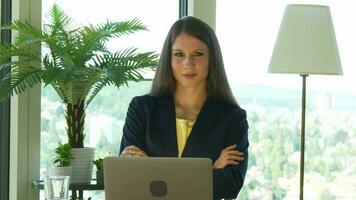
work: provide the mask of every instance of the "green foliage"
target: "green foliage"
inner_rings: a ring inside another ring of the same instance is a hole
[[[89,25],[81,27],[72,27],[72,19],[68,16],[55,4],[49,12],[49,22],[45,23],[42,31],[26,22],[17,20],[1,28],[18,31],[19,35],[13,44],[0,44],[0,70],[4,68],[11,69],[0,81],[0,101],[12,95],[21,93],[39,83],[52,86],[66,107],[68,141],[72,147],[83,147],[84,134],[85,110],[95,97],[105,86],[112,85],[119,87],[123,85],[128,85],[129,81],[138,81],[143,80],[141,73],[143,69],[152,69],[156,66],[158,54],[151,52],[138,53],[137,48],[131,47],[113,53],[108,51],[106,44],[107,40],[148,29],[137,19],[120,22],[107,21],[98,25]],[[39,47],[40,45],[45,53],[41,58]],[[18,58],[11,60],[12,56]]]
[[[249,123],[249,167],[243,188],[237,199],[290,199],[297,198],[299,182],[300,158],[300,99],[295,98],[300,92],[282,89],[247,86],[238,86],[238,89],[232,88],[239,96],[238,100],[241,106],[246,109]],[[331,109],[320,108],[315,98],[323,94],[312,93],[308,95],[306,119],[305,158],[305,184],[308,188],[308,192],[304,196],[313,194],[315,199],[328,199],[351,198],[355,191],[339,186],[337,194],[333,188],[341,182],[353,182],[355,169],[354,159],[356,154],[351,141],[356,137],[355,124],[356,115],[343,107],[344,104],[351,105],[349,109],[354,110],[355,103],[355,96],[348,96],[337,94],[333,96],[334,103]],[[344,196],[346,192],[350,192],[350,196]]]
[[[103,160],[104,159],[100,158],[98,159],[93,162],[97,169],[97,171],[103,171]]]
[[[71,147],[68,143],[64,144],[59,143],[57,147],[55,149],[55,153],[57,154],[54,160],[53,161],[54,164],[57,164],[58,162],[58,167],[65,167],[70,165],[71,163],[71,159],[73,158],[71,152]]]

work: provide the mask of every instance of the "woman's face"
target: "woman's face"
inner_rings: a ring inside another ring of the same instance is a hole
[[[171,58],[171,64],[174,78],[177,82],[177,87],[189,88],[190,87],[194,88],[199,87],[205,87],[207,78],[209,71],[209,49],[205,43],[194,37],[182,32],[175,40],[172,46]]]

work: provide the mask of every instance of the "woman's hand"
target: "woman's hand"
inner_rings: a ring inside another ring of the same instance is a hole
[[[127,146],[123,151],[121,155],[121,157],[148,157],[148,155],[142,150],[141,149],[134,145],[129,145],[131,146]]]
[[[214,169],[219,169],[224,168],[228,165],[235,165],[239,164],[239,161],[243,161],[244,160],[243,153],[236,150],[235,149],[237,145],[236,144],[229,146],[221,151],[219,158],[215,161],[215,162],[213,166]]]

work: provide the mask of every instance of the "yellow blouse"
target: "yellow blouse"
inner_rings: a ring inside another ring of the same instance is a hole
[[[178,150],[178,157],[181,157],[183,151],[187,140],[189,136],[195,122],[195,120],[191,120],[183,119],[176,118],[176,130],[177,134]]]

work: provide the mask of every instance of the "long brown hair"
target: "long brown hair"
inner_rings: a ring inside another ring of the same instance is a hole
[[[237,103],[231,91],[226,75],[221,51],[219,43],[214,31],[213,31],[211,27],[201,20],[194,17],[188,16],[180,19],[173,24],[164,42],[157,69],[152,85],[150,95],[157,96],[167,96],[165,95],[173,96],[176,86],[176,81],[173,76],[171,61],[171,56],[172,46],[179,34],[183,32],[195,37],[205,43],[208,47],[210,51],[209,62],[209,73],[207,79],[207,95],[214,98],[230,104],[237,105]]]

